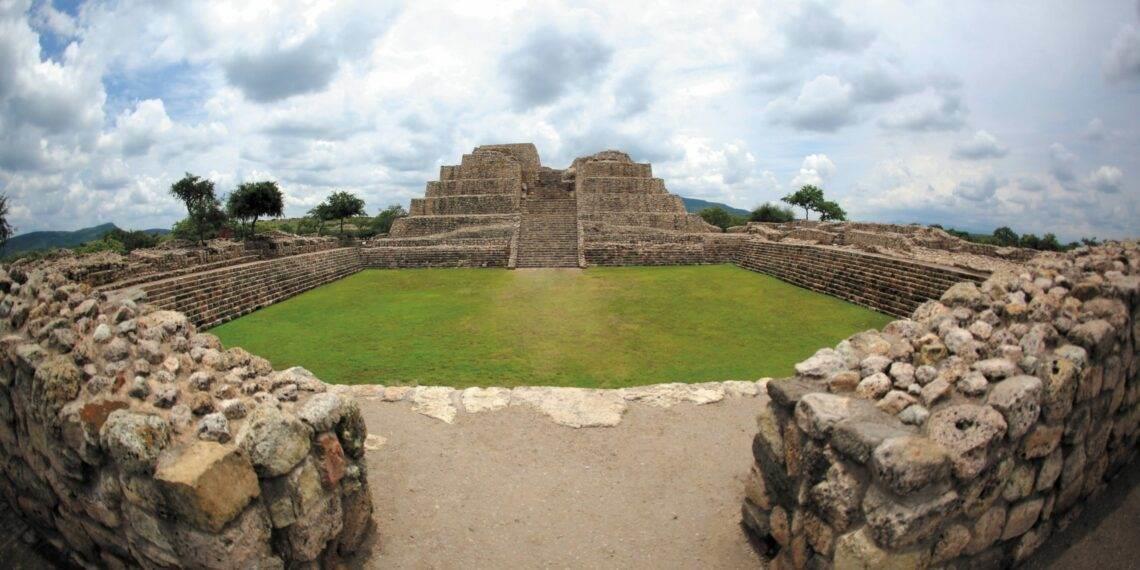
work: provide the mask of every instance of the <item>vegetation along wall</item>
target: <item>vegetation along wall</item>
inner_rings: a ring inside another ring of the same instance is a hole
[[[924,302],[909,319],[893,321],[882,330],[860,333],[796,365],[796,378],[769,382],[770,410],[760,414],[753,449],[755,464],[748,478],[742,516],[747,529],[778,548],[775,563],[779,568],[1001,568],[1020,562],[1081,513],[1083,499],[1099,492],[1136,454],[1140,420],[1140,256],[1136,242],[1078,249],[1063,256],[1035,258],[1021,274],[998,272],[979,285],[969,280],[953,285],[936,301]]]
[[[223,351],[217,337],[199,333],[185,315],[90,290],[57,272],[8,268],[0,276],[0,491],[36,531],[79,566],[121,568],[282,568],[316,562],[326,565],[357,548],[370,530],[372,509],[363,456],[366,427],[354,403],[326,390],[325,385],[300,368],[274,372],[269,363],[238,348]],[[281,275],[303,272],[308,256],[300,255],[288,266],[250,264],[259,267],[280,267]],[[328,251],[316,259],[334,260],[343,255]]]

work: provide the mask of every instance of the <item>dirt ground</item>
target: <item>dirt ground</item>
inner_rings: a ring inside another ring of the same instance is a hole
[[[414,413],[405,405],[377,403],[364,406],[369,432],[387,437],[387,444],[368,454],[369,477],[376,506],[380,545],[362,565],[371,568],[754,568],[762,563],[739,526],[744,476],[749,467],[751,439],[761,398],[732,398],[707,406],[681,404],[669,409],[634,404],[617,427],[577,429],[560,426],[527,407],[512,407],[489,413],[460,415],[452,426]]]

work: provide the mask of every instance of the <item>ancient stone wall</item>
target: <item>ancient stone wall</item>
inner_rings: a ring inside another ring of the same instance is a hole
[[[770,410],[759,415],[753,453],[756,463],[748,477],[742,518],[749,531],[777,547],[776,568],[1005,568],[1022,561],[1080,514],[1084,499],[1095,494],[1136,455],[1140,419],[1140,250],[1135,242],[1080,249],[1064,256],[1037,257],[1022,273],[997,273],[982,283],[962,282],[881,331],[862,332],[796,365],[797,377],[769,382]]]
[[[739,248],[743,243],[743,236],[724,234],[700,234],[693,240],[660,243],[646,242],[622,243],[604,242],[585,242],[585,261],[588,266],[696,265],[701,264],[730,263],[737,257]]]
[[[577,191],[580,199],[586,194],[605,193],[663,194],[667,192],[663,180],[659,178],[600,177],[583,178],[577,185]]]
[[[748,240],[740,247],[737,262],[741,267],[769,274],[793,284],[830,295],[895,316],[907,316],[923,302],[937,298],[954,283],[964,280],[980,281],[985,275],[867,253],[820,246],[779,243],[757,239]]]
[[[411,216],[397,219],[393,223],[391,237],[418,237],[484,226],[496,226],[514,223],[517,219],[517,214],[509,215],[463,215],[415,217]]]
[[[56,272],[11,270],[0,275],[0,492],[39,534],[77,566],[113,568],[267,568],[329,566],[361,545],[371,525],[372,509],[364,459],[365,425],[354,402],[327,391],[324,384],[301,368],[274,372],[268,362],[239,349],[222,350],[217,337],[200,333],[184,315],[91,290]]]
[[[494,243],[485,245],[455,244],[391,247],[380,246],[361,249],[363,267],[389,269],[402,268],[485,267],[508,267],[510,252],[509,242],[499,240]]]
[[[415,216],[455,215],[508,214],[519,212],[519,195],[459,195],[456,196],[435,197],[411,200],[409,214]]]
[[[627,192],[600,193],[585,193],[577,196],[577,203],[579,215],[607,212],[669,212],[684,211],[684,204],[680,197],[672,194],[642,194]]]
[[[141,284],[137,287],[146,293],[148,302],[160,308],[182,312],[198,327],[209,328],[316,287],[355,273],[362,268],[359,248],[349,247],[244,264]]]

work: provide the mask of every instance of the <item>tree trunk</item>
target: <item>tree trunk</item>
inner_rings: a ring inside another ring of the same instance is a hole
[[[806,206],[804,207],[805,211],[805,220],[809,220],[810,219],[809,215],[809,211],[807,207]]]
[[[258,217],[256,216],[255,215],[251,223],[250,232],[249,237],[252,238],[255,236],[255,228]]]
[[[340,225],[339,232],[342,237],[343,235],[343,230],[344,218],[341,218],[340,221]]]

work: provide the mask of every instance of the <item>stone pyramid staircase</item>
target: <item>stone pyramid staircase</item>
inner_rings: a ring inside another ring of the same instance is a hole
[[[542,185],[535,188],[530,195],[523,200],[522,206],[516,264],[517,268],[568,267],[579,267],[578,256],[578,235],[576,199],[562,185]]]

